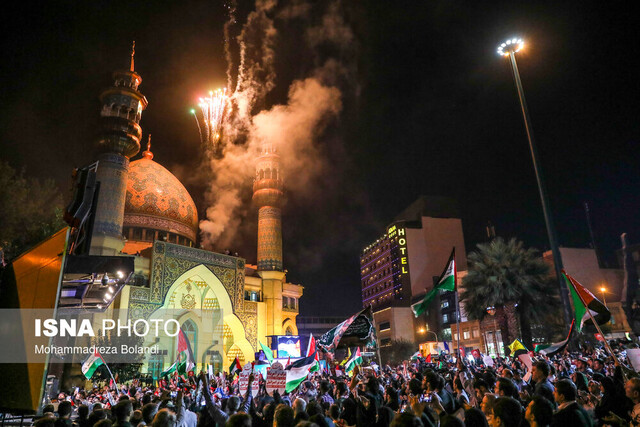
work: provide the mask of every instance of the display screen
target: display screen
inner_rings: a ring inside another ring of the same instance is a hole
[[[294,357],[301,357],[301,344],[299,336],[278,336],[277,338],[278,346],[277,346],[279,358]]]

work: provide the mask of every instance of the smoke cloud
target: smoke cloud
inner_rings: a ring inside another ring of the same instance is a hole
[[[281,157],[281,166],[286,192],[295,193],[298,202],[309,203],[315,193],[309,189],[328,173],[326,128],[329,124],[335,123],[343,107],[343,94],[339,87],[339,82],[349,78],[350,65],[338,55],[328,56],[320,53],[321,47],[337,46],[336,52],[344,52],[343,47],[353,42],[353,35],[339,13],[339,1],[333,2],[315,19],[319,22],[306,22],[299,39],[311,53],[311,64],[287,84],[286,101],[269,106],[267,102],[278,81],[276,72],[279,42],[285,35],[285,31],[278,32],[277,26],[287,27],[291,21],[312,20],[312,4],[298,0],[279,6],[275,0],[258,0],[235,40],[238,49],[237,80],[234,90],[230,97],[230,110],[223,125],[221,156],[209,156],[206,166],[212,177],[205,199],[207,204],[206,217],[200,224],[203,247],[221,250],[236,247],[233,243],[244,238],[255,238],[255,226],[240,225],[255,209],[251,206],[252,184],[255,173],[255,163],[262,143],[269,142],[275,145]],[[225,28],[225,36],[230,42],[231,21]],[[232,61],[231,47],[227,46],[227,61]],[[229,19],[235,19],[235,9]]]

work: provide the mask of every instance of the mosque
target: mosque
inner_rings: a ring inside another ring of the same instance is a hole
[[[198,369],[212,363],[215,370],[224,370],[237,356],[242,364],[253,359],[260,347],[258,342],[269,343],[267,337],[279,335],[297,335],[298,302],[303,292],[303,286],[288,283],[282,259],[281,207],[283,199],[283,181],[280,171],[280,158],[274,145],[265,143],[256,162],[256,174],[253,183],[253,202],[258,210],[258,238],[257,265],[249,265],[240,257],[203,250],[195,247],[198,230],[198,216],[194,201],[182,183],[155,159],[151,149],[150,137],[142,157],[134,160],[141,148],[142,131],[139,122],[148,102],[138,88],[143,78],[134,70],[134,54],[132,50],[130,69],[113,73],[114,84],[101,93],[101,130],[98,140],[99,154],[96,177],[100,189],[91,230],[89,254],[106,256],[121,255],[134,256],[134,277],[113,300],[104,315],[115,315],[115,310],[131,319],[147,319],[171,315],[178,321],[190,341]],[[157,345],[161,351],[147,359],[142,371],[157,374],[175,361],[175,338],[145,341],[146,345]]]

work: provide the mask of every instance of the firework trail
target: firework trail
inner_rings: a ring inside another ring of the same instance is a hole
[[[202,114],[202,123],[199,122],[194,110],[192,110],[199,130],[202,143],[208,148],[217,149],[220,138],[220,133],[228,101],[228,97],[226,94],[226,89],[218,90],[210,92],[208,97],[200,98],[198,106],[199,106]]]

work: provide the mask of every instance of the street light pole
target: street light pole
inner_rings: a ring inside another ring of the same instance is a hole
[[[539,192],[550,245],[553,257],[554,265],[564,311],[565,328],[568,328],[571,322],[571,313],[568,290],[561,274],[563,266],[561,256],[558,248],[556,230],[551,216],[546,188],[540,166],[532,127],[522,85],[516,61],[515,55],[522,47],[524,43],[521,39],[513,39],[499,45],[498,53],[504,56],[509,56],[514,79],[518,94],[531,154]]]

